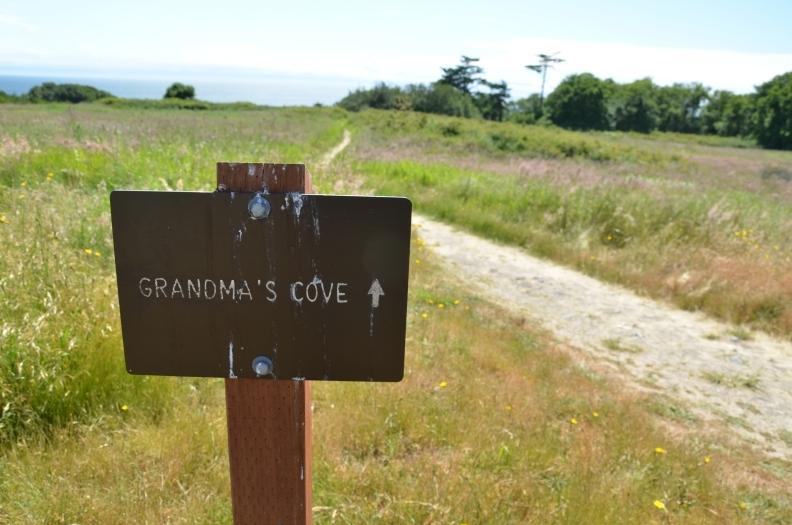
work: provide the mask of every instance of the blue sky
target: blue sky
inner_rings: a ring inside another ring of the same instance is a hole
[[[312,76],[340,78],[352,87],[382,80],[397,83],[432,81],[438,77],[441,66],[453,65],[462,53],[479,57],[489,79],[508,81],[517,97],[539,90],[540,77],[524,68],[539,52],[557,53],[567,61],[548,77],[550,89],[566,74],[587,71],[623,82],[650,75],[659,83],[700,81],[712,87],[744,92],[778,74],[792,70],[792,1],[704,2],[669,0],[652,4],[632,1],[570,2],[545,2],[497,0],[440,2],[404,0],[390,3],[366,1],[318,2],[290,1],[149,1],[0,1],[0,74],[38,73],[162,78],[181,71],[217,80],[265,75],[304,77],[308,83]]]

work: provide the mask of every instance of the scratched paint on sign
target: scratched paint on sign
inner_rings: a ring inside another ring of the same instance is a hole
[[[340,380],[400,380],[403,374],[411,209],[409,201],[399,198],[250,193],[112,192],[111,205],[126,365],[131,373],[193,376],[256,377],[252,364],[257,357],[265,357],[273,362],[271,377]]]

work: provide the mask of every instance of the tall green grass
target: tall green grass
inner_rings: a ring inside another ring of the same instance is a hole
[[[586,159],[596,161],[636,161],[658,163],[678,160],[678,156],[666,154],[655,148],[609,140],[606,134],[573,132],[550,126],[528,126],[505,122],[504,123],[407,112],[375,110],[366,110],[351,117],[354,124],[366,133],[372,133],[376,137],[366,137],[384,144],[393,139],[405,139],[435,150],[440,149],[467,153],[474,151],[498,155],[515,154],[531,158],[568,159]]]
[[[167,380],[128,376],[125,371],[121,345],[105,191],[86,194],[54,183],[39,191],[26,188],[0,189],[0,205],[5,221],[0,226],[0,326],[0,445],[11,443],[35,433],[108,412],[120,412],[125,405],[133,403],[156,418],[166,407],[175,384]]]
[[[456,223],[486,237],[526,247],[535,254],[567,263],[606,279],[633,286],[652,295],[671,298],[687,309],[702,309],[732,321],[744,323],[792,337],[792,288],[772,279],[783,281],[782,268],[792,268],[792,241],[787,233],[792,225],[792,202],[770,199],[763,195],[718,188],[703,190],[656,176],[615,178],[608,181],[571,180],[572,187],[548,178],[500,174],[431,163],[367,161],[354,164],[353,170],[381,194],[407,195],[419,210],[445,221]],[[751,259],[773,268],[760,287],[737,269]],[[739,265],[725,269],[731,277],[720,279],[717,274],[706,275],[706,265],[720,262],[710,254],[739,259]],[[667,287],[665,281],[686,271],[699,271],[697,287]]]
[[[0,112],[0,338],[0,448],[19,440],[51,433],[53,429],[109,413],[120,413],[134,406],[136,411],[156,419],[169,410],[174,396],[185,388],[184,381],[128,376],[124,368],[117,306],[109,212],[109,192],[114,188],[177,189],[213,189],[215,181],[215,163],[222,160],[293,162],[312,161],[339,140],[345,123],[336,111],[266,110],[251,112],[214,112],[202,118],[188,112],[121,110],[95,105],[4,106]]]

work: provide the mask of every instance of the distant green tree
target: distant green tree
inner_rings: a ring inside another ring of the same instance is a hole
[[[545,111],[551,121],[561,127],[580,130],[603,130],[608,128],[608,114],[606,104],[606,99],[610,88],[608,84],[590,73],[572,74],[565,78],[547,98],[545,105]]]
[[[476,64],[480,59],[474,58],[463,55],[460,64],[456,66],[448,68],[442,68],[443,74],[438,82],[441,84],[446,84],[455,88],[468,95],[472,95],[472,91],[471,87],[480,81],[479,75],[483,74],[483,69]]]
[[[747,137],[753,134],[754,128],[755,96],[751,94],[739,94],[733,96],[727,103],[720,120],[716,125],[716,130],[719,135],[726,136],[738,136]]]
[[[477,118],[481,116],[480,112],[474,101],[473,97],[448,84],[438,82],[431,85],[409,85],[406,91],[410,98],[412,108],[416,111],[471,118]]]
[[[89,102],[114,96],[108,92],[90,86],[77,84],[58,84],[51,82],[46,82],[30,89],[27,96],[32,102],[68,102],[72,103]]]
[[[656,99],[657,88],[649,77],[626,84],[614,84],[610,93],[608,104],[611,128],[622,131],[635,131],[643,133],[649,133],[656,127],[658,110]]]
[[[366,108],[387,109],[409,109],[409,97],[406,96],[402,89],[396,86],[390,86],[384,83],[379,83],[370,89],[358,89],[350,93],[337,103],[338,105],[350,111],[359,111]]]
[[[508,103],[510,96],[510,89],[505,81],[497,82],[493,83],[482,79],[481,84],[487,87],[489,91],[485,93],[476,93],[474,99],[479,110],[484,118],[488,120],[499,121],[503,121],[507,114],[508,107]]]
[[[195,98],[195,90],[193,86],[177,82],[172,84],[168,87],[164,96],[165,99],[174,98],[185,100]]]
[[[699,133],[701,129],[700,119],[703,106],[708,99],[709,89],[699,83],[685,84],[676,83],[670,86],[659,87],[657,92],[658,120],[657,126],[660,131],[687,133]]]
[[[508,120],[522,124],[534,124],[539,122],[543,115],[542,108],[542,100],[540,94],[534,93],[527,97],[509,103],[508,108]]]
[[[787,72],[774,78],[758,87],[756,92],[754,120],[754,131],[758,143],[764,147],[778,149],[792,149],[792,72]]]
[[[700,123],[702,133],[713,134],[724,136],[747,136],[751,134],[751,123],[753,108],[753,97],[749,95],[739,95],[723,90],[718,90],[711,94],[708,101],[702,110]]]

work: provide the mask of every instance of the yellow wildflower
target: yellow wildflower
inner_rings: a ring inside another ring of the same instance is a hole
[[[574,418],[570,418],[569,422],[573,425],[577,425],[578,423],[577,419],[573,417]]]
[[[746,510],[747,508],[747,504],[744,502],[740,502],[739,505],[738,505],[741,510]]]
[[[654,500],[653,505],[654,503],[655,508],[659,509],[660,510],[667,511],[666,505],[665,505],[663,501],[659,500]]]
[[[425,312],[421,314],[421,318],[423,319],[427,319],[428,318],[428,314]]]
[[[415,259],[415,264],[417,265],[421,264],[421,260],[419,259]]]
[[[0,223],[5,224],[9,222],[4,214],[0,214]]]
[[[711,461],[711,456],[704,456],[703,460],[705,464],[709,464]]]
[[[654,450],[655,453],[661,455],[663,455],[667,453],[667,450],[661,447],[656,447]]]
[[[22,181],[21,186],[21,187],[25,187],[27,186],[27,182],[26,181]]]
[[[130,409],[129,408],[127,404],[123,404],[120,408],[120,409],[122,412],[126,412]]]
[[[101,253],[97,251],[95,251],[94,250],[93,255],[97,257],[101,257]]]
[[[92,255],[93,251],[89,248],[85,248],[84,250],[83,248],[84,253],[88,255]]]
[[[445,304],[443,303],[438,303],[437,307],[441,309],[445,308]]]
[[[448,385],[448,383],[444,380],[438,384],[438,388],[446,388]]]
[[[459,305],[461,301],[457,299],[458,300],[454,300],[453,303],[455,305]]]
[[[592,416],[596,418],[599,417],[599,413],[597,411],[593,411],[595,412],[592,412]]]
[[[52,179],[54,176],[55,175],[51,172],[48,172],[47,177],[48,179]]]

